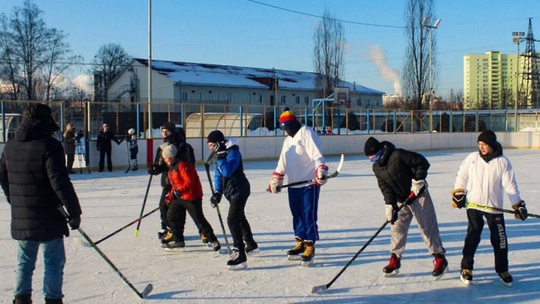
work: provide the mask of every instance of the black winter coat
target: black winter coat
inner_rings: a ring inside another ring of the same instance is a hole
[[[81,208],[66,168],[64,151],[61,143],[51,136],[50,130],[39,121],[28,119],[24,119],[16,131],[15,138],[6,143],[0,161],[0,183],[11,207],[11,234],[13,239],[22,240],[47,241],[69,235],[69,231],[66,219],[58,209],[58,205],[65,205],[67,211],[70,215],[80,216]]]
[[[411,190],[412,179],[419,180],[425,180],[427,176],[430,165],[425,157],[418,153],[402,149],[398,149],[390,142],[383,140],[384,152],[381,158],[378,162],[373,164],[373,172],[375,173],[379,187],[383,195],[386,204],[395,204],[398,202],[404,202],[410,194]]]
[[[122,143],[115,136],[114,131],[113,133],[110,129],[106,131],[103,131],[105,130],[100,131],[97,137],[96,146],[97,144],[97,150],[99,151],[103,150],[104,151],[111,151],[112,149],[112,141],[116,142],[118,144]]]

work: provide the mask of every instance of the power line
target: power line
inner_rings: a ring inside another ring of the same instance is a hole
[[[285,8],[276,6],[261,2],[253,0],[247,0],[250,2],[269,7],[279,10],[285,11],[297,14],[316,18],[321,19],[323,19],[323,17],[319,15],[312,14],[298,11]],[[334,18],[328,18],[330,19],[341,22],[359,25],[375,27],[396,28],[400,29],[407,28],[403,26],[387,25],[381,24],[365,23],[359,22],[340,19]]]

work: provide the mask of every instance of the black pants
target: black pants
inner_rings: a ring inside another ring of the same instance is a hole
[[[160,209],[161,229],[167,229],[168,225],[167,220],[167,215],[169,207],[165,202],[165,197],[170,190],[170,186],[168,186],[162,188],[162,192],[159,203]],[[199,225],[196,219],[190,214],[196,226],[199,227]],[[199,233],[203,232],[200,228]]]
[[[245,208],[247,201],[248,197],[232,197],[229,199],[230,205],[227,220],[228,226],[232,236],[233,240],[234,247],[238,248],[240,252],[244,252],[245,248],[244,241],[254,243],[252,231],[248,221],[245,215]]]
[[[107,150],[101,149],[100,151],[99,166],[99,170],[100,172],[104,170],[104,162],[105,156],[107,159],[107,167],[108,171],[112,171],[112,165],[111,154],[111,150]]]
[[[67,154],[67,168],[69,173],[70,173],[74,170],[72,170],[74,162],[75,156],[74,154]]]
[[[173,234],[174,241],[184,241],[184,230],[186,219],[186,211],[191,215],[199,230],[203,232],[208,238],[209,242],[213,242],[217,240],[212,227],[206,219],[203,212],[202,203],[202,199],[198,199],[193,201],[187,201],[179,199],[170,203],[167,214],[167,223]]]
[[[474,256],[480,242],[484,223],[484,218],[485,216],[490,232],[490,238],[495,257],[495,269],[497,273],[508,271],[508,245],[504,218],[502,214],[493,214],[484,212],[474,209],[467,209],[468,225],[467,232],[462,252],[463,256],[461,263],[461,269],[473,269],[474,265]]]

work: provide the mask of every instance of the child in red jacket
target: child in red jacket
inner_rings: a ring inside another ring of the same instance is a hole
[[[215,252],[219,253],[221,246],[215,235],[211,226],[205,218],[202,207],[202,200],[203,194],[201,182],[194,166],[189,162],[176,158],[177,152],[177,148],[173,145],[169,145],[162,150],[162,155],[169,168],[168,174],[168,178],[172,186],[171,190],[167,195],[165,201],[168,205],[167,219],[168,225],[173,233],[173,241],[162,246],[169,251],[177,251],[181,250],[185,247],[184,236],[184,230],[186,219],[186,210],[190,215],[199,226],[199,230],[203,232],[208,238]]]

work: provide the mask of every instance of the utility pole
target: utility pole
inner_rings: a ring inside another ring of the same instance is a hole
[[[430,17],[426,17],[423,19],[422,26],[424,27],[428,30],[429,34],[430,46],[430,52],[429,73],[430,89],[429,96],[430,118],[430,132],[433,132],[433,75],[432,68],[433,62],[432,57],[433,59],[433,53],[432,30],[437,29],[441,21],[441,19],[437,19],[433,25],[429,25]]]

